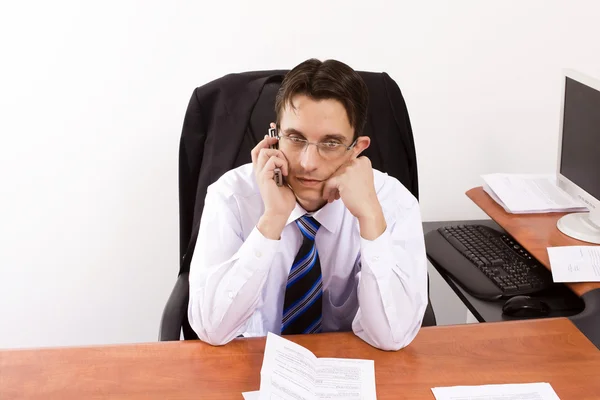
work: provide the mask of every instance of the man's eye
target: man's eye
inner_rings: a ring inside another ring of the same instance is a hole
[[[298,137],[290,137],[289,139],[294,143],[300,143],[304,142],[304,140]]]
[[[341,145],[339,142],[333,142],[329,141],[331,142],[325,142],[321,144],[326,148],[328,148],[332,149],[336,148]]]

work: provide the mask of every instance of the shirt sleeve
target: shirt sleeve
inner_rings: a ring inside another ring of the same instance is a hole
[[[359,308],[353,323],[353,332],[372,346],[385,350],[397,350],[406,346],[414,339],[420,328],[427,304],[427,264],[420,208],[416,199],[398,181],[394,191],[397,195],[379,196],[386,218],[387,227],[384,233],[372,241],[361,238],[360,260],[361,268],[359,273],[358,294]]]
[[[245,325],[259,304],[261,290],[266,281],[270,266],[278,249],[280,241],[265,238],[256,227],[251,232],[244,241],[237,203],[233,196],[224,196],[209,188],[206,198],[197,241],[193,257],[190,265],[188,317],[190,324],[200,339],[214,345],[221,345],[227,343],[245,331]]]

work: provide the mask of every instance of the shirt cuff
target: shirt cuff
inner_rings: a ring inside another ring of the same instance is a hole
[[[368,272],[375,276],[379,280],[387,279],[392,269],[391,268],[394,264],[391,235],[387,228],[379,237],[373,240],[368,240],[361,237],[360,241],[361,251],[361,270],[364,272]]]

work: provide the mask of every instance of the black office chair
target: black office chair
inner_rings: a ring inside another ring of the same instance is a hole
[[[182,329],[184,339],[198,339],[187,318],[189,295],[189,266],[193,251],[207,187],[229,169],[251,162],[250,151],[266,133],[269,123],[275,121],[275,97],[286,71],[278,70],[230,74],[198,88],[194,91],[185,116],[180,146],[179,188],[180,192],[180,239],[181,263],[179,275],[172,292],[164,309],[160,326],[159,341],[180,340]],[[363,153],[371,160],[373,167],[397,178],[418,198],[417,163],[411,125],[403,97],[396,83],[385,73],[359,72],[369,88],[369,106],[365,134],[371,137],[371,146]],[[225,141],[240,137],[240,148],[225,147],[236,154],[219,154],[217,158],[210,154],[215,148],[213,135],[230,135]],[[219,124],[223,125],[224,118],[240,118],[245,120],[235,124],[241,132],[221,132],[230,129],[233,125],[220,129]],[[435,316],[429,300],[422,326],[432,326],[436,324]],[[230,104],[238,104],[245,99],[255,103],[246,105],[243,112],[231,116]],[[254,90],[257,96],[249,96]]]

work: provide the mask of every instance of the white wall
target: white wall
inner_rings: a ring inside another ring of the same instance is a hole
[[[346,1],[123,1],[86,2],[57,0],[4,2],[0,10],[0,302],[0,347],[18,347],[156,341],[159,319],[178,270],[177,150],[182,121],[193,88],[228,72],[291,67],[309,57],[341,59],[358,70],[386,71],[396,80],[405,95],[414,127],[420,170],[421,201],[424,220],[480,218],[484,215],[463,195],[465,190],[480,184],[479,174],[496,171],[552,171],[555,163],[561,68],[569,66],[600,77],[599,24],[600,3],[592,1],[459,1],[429,2],[373,0],[353,3]]]

